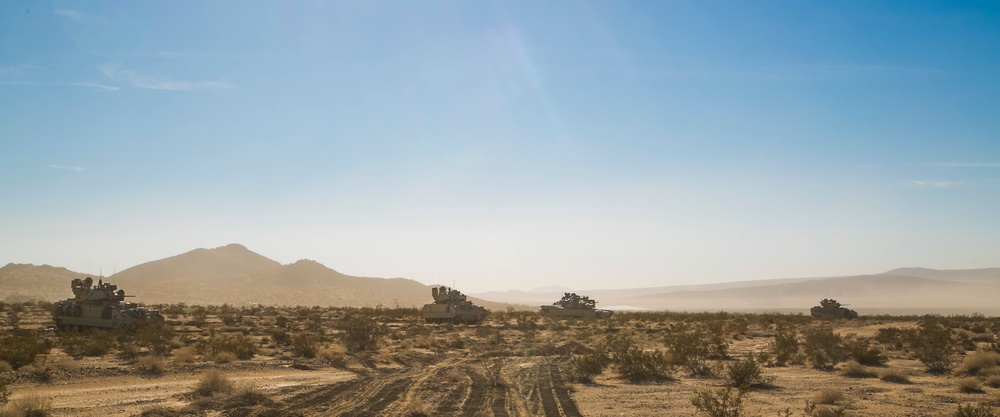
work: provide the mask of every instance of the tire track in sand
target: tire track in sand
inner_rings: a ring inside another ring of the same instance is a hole
[[[462,415],[475,415],[482,410],[491,410],[494,417],[509,417],[506,405],[506,398],[507,390],[502,387],[492,386],[485,377],[469,367],[465,367],[464,370],[472,382],[470,387],[470,391],[462,408]]]
[[[319,410],[330,415],[375,416],[400,398],[413,381],[413,377],[410,373],[396,372],[389,372],[360,378],[351,382],[333,385],[322,386],[286,399],[285,403],[290,405],[286,410],[291,411],[308,409]]]

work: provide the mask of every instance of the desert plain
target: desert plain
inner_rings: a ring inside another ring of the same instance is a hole
[[[486,416],[912,416],[991,415],[1000,395],[1000,350],[996,341],[1000,319],[976,314],[908,316],[870,315],[851,320],[816,320],[804,314],[754,313],[617,312],[611,319],[558,319],[512,308],[492,312],[484,322],[474,325],[428,324],[415,308],[343,308],[156,304],[167,320],[132,333],[112,331],[58,332],[53,329],[49,302],[33,301],[1,305],[0,375],[3,379],[4,415],[101,416],[430,416],[453,415]]]

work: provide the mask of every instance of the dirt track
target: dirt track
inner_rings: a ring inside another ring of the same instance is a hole
[[[495,386],[489,382],[481,366],[470,360],[450,357],[433,365],[383,369],[359,372],[332,369],[302,370],[285,367],[225,372],[236,384],[253,385],[276,401],[275,407],[285,413],[296,413],[309,416],[347,415],[360,416],[403,415],[412,411],[421,411],[431,415],[508,416],[554,416],[577,417],[581,415],[565,387],[559,366],[540,359],[524,358],[519,362],[508,363],[504,370],[503,385]],[[109,376],[81,379],[57,380],[50,384],[27,384],[15,388],[16,396],[38,395],[51,400],[54,416],[87,416],[134,415],[155,406],[181,409],[193,400],[188,394],[201,377],[201,372],[169,373],[161,377]]]

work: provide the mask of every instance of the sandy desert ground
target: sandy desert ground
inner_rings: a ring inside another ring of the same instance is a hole
[[[978,407],[980,413],[992,412],[1000,393],[1000,357],[996,342],[1000,319],[980,316],[874,317],[820,323],[802,315],[703,313],[619,313],[609,320],[563,321],[519,311],[495,312],[480,326],[424,324],[415,309],[292,308],[164,305],[167,326],[128,333],[97,331],[82,334],[52,331],[47,303],[4,304],[1,355],[15,363],[0,364],[9,399],[1,415],[18,415],[32,404],[52,416],[179,416],[183,415],[268,416],[290,415],[413,416],[463,415],[478,416],[836,416],[956,416],[961,405]],[[20,358],[30,344],[39,348],[31,363]],[[706,403],[697,408],[693,399],[699,395]],[[944,369],[931,373],[928,362]]]

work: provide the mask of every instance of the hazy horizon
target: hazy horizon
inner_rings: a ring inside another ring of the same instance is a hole
[[[1000,267],[1000,140],[1000,100],[1000,6],[988,3],[744,2],[371,2],[263,3],[255,8],[232,2],[12,2],[0,4],[0,188],[0,262],[50,264],[89,274],[110,273],[200,248],[239,244],[283,264],[309,258],[345,274],[451,284],[468,293],[559,286],[577,289],[634,288],[765,279],[875,274],[902,267],[966,269]]]

